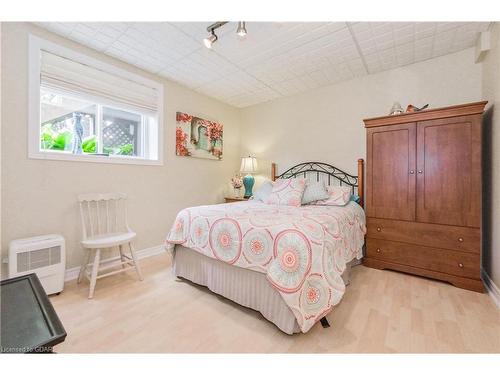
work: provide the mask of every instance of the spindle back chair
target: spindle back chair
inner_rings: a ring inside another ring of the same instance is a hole
[[[78,280],[80,283],[84,275],[90,280],[89,298],[93,298],[96,283],[97,279],[129,270],[134,267],[141,281],[143,279],[139,264],[138,264],[132,242],[136,238],[136,233],[132,231],[128,224],[127,209],[126,204],[127,196],[122,193],[95,193],[78,195],[83,237],[81,244],[86,252],[83,263],[80,269]],[[118,247],[119,253],[119,262],[112,262],[108,259],[101,261],[101,251]],[[94,251],[94,259],[91,270],[87,270],[90,266],[89,261]],[[124,254],[123,245],[128,245],[130,254]],[[114,268],[114,270],[106,273],[98,273]],[[121,269],[116,269],[116,265],[121,265]]]

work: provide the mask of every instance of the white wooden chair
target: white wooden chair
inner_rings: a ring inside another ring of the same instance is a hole
[[[129,270],[135,267],[139,280],[143,280],[142,272],[136,258],[132,242],[136,238],[136,233],[132,231],[128,225],[126,203],[126,195],[122,193],[98,193],[78,195],[78,199],[80,210],[83,234],[82,246],[86,252],[78,277],[78,284],[82,279],[84,275],[90,280],[89,298],[93,298],[97,279]],[[120,257],[118,262],[111,262],[117,258],[101,260],[101,251],[118,247]],[[123,246],[128,244],[130,255],[124,253]],[[93,263],[89,263],[93,251],[94,253]],[[107,273],[98,273],[115,268]],[[121,269],[116,269],[117,265],[121,265]]]

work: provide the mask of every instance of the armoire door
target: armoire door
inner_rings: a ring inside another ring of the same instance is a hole
[[[444,119],[424,121],[417,124],[417,221],[462,226],[480,227],[481,173],[481,116],[472,115]]]
[[[404,124],[371,128],[367,130],[367,161],[367,216],[372,217],[401,220],[415,220],[415,201],[416,127],[415,123]]]

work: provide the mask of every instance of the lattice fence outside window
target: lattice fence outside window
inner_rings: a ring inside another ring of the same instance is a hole
[[[118,149],[128,145],[132,145],[132,151],[127,154],[133,155],[137,155],[138,144],[137,146],[138,123],[133,123],[129,121],[123,121],[119,122],[115,122],[103,128],[102,136],[103,142],[103,152],[118,153],[113,151],[118,148]]]

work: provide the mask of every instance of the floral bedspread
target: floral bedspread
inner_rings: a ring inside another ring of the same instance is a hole
[[[345,286],[341,277],[347,263],[353,259],[362,257],[362,248],[366,231],[364,210],[357,204],[352,201],[343,207],[335,206],[304,206],[298,207],[270,205],[250,201],[243,202],[186,208],[179,212],[166,241],[167,248],[172,250],[175,244],[181,244],[209,257],[214,258],[239,267],[255,270],[266,274],[269,281],[279,292],[296,317],[302,332],[306,332],[320,319],[339,303],[345,291]]]

